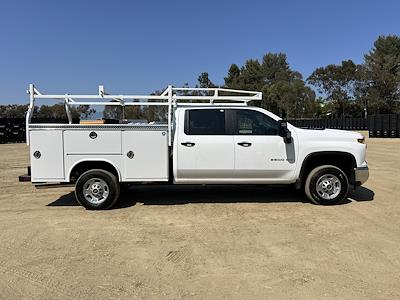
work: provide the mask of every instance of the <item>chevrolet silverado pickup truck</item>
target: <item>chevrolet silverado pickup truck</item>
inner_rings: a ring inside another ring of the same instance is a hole
[[[332,129],[315,130],[301,129],[291,125],[269,111],[249,104],[263,99],[260,92],[216,88],[198,89],[169,87],[160,95],[110,95],[105,93],[103,86],[99,86],[98,95],[51,95],[42,94],[31,83],[29,87],[30,103],[26,118],[27,142],[30,148],[31,173],[28,179],[36,185],[75,183],[76,200],[87,209],[109,209],[118,200],[122,184],[130,183],[201,184],[234,184],[291,185],[304,190],[306,196],[314,204],[328,205],[337,204],[347,197],[349,189],[363,184],[368,178],[368,166],[365,158],[367,146],[361,133]],[[73,105],[116,105],[124,107],[131,105],[149,105],[166,106],[167,123],[73,124],[69,108]],[[36,99],[52,99],[64,101],[67,115],[69,120],[68,124],[32,124],[31,120]]]

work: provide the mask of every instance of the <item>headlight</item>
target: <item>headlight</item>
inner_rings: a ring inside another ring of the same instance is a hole
[[[364,144],[365,144],[365,137],[364,136],[361,138],[357,139],[358,142]]]

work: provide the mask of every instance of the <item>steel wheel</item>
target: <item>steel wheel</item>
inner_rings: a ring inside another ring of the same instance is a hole
[[[83,191],[85,199],[90,202],[94,204],[99,204],[103,202],[108,198],[109,192],[109,188],[107,184],[103,179],[97,178],[92,178],[87,181],[84,185]]]
[[[341,183],[339,179],[339,178],[334,175],[330,174],[325,174],[318,179],[316,185],[316,191],[320,196],[322,198],[326,200],[330,200],[336,198],[339,194],[341,190]]]

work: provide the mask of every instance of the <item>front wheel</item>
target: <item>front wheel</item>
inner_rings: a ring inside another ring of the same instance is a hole
[[[311,202],[315,204],[328,205],[332,205],[337,204],[344,200],[347,196],[349,187],[348,179],[346,175],[342,170],[335,166],[331,165],[324,165],[315,168],[310,172],[305,183],[305,193]]]
[[[85,172],[77,180],[75,188],[75,195],[78,202],[87,209],[95,210],[108,209],[118,200],[120,193],[120,185],[115,175],[105,170],[94,169]]]

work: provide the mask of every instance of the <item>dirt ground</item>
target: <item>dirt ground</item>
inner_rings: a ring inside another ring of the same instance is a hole
[[[370,178],[364,187],[354,191],[344,205],[325,207],[308,204],[302,195],[285,188],[247,187],[187,187],[149,186],[133,187],[114,210],[106,211],[88,211],[77,205],[71,188],[37,190],[29,183],[18,183],[17,176],[23,173],[28,162],[27,146],[23,144],[0,144],[0,299],[32,298],[39,299],[60,298],[109,299],[158,298],[235,299],[264,298],[339,298],[343,299],[364,298],[389,299],[400,298],[400,139],[368,139],[367,157],[370,167]]]

